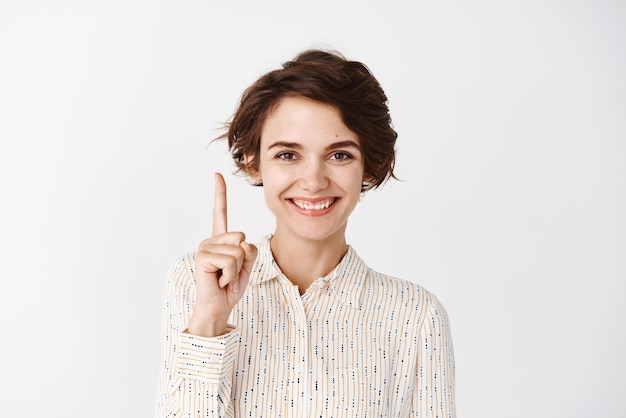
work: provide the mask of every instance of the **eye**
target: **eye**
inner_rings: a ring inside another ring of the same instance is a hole
[[[345,161],[353,158],[351,154],[344,152],[336,152],[331,155],[330,159],[333,160]]]
[[[296,155],[294,153],[286,151],[287,152],[282,152],[276,155],[275,158],[282,160],[292,160],[296,159]]]

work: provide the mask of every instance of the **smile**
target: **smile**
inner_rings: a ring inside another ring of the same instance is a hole
[[[336,198],[331,198],[325,200],[313,202],[307,201],[302,200],[290,199],[292,203],[302,210],[306,210],[310,211],[315,210],[322,210],[326,209],[332,205],[336,200]]]

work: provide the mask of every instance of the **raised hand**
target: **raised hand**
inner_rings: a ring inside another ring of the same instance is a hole
[[[233,308],[241,298],[247,285],[252,266],[257,256],[257,247],[245,241],[245,234],[241,232],[228,232],[227,221],[227,193],[225,181],[221,174],[215,173],[215,195],[213,211],[213,219],[212,236],[201,242],[197,251],[195,262],[196,303],[188,325],[188,333],[209,337],[220,335],[226,332],[228,318]]]

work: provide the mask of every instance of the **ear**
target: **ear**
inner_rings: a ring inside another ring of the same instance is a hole
[[[362,179],[361,188],[361,192],[362,194],[368,189],[370,185],[375,179],[376,178],[372,175],[367,173],[364,173]]]
[[[253,180],[258,182],[262,180],[259,170],[254,170],[251,166],[254,158],[252,155],[248,154],[244,154],[244,162],[246,166],[251,168],[246,168],[246,174]]]

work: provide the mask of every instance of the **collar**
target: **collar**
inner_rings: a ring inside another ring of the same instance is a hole
[[[339,263],[328,275],[319,278],[312,283],[310,287],[321,287],[330,286],[335,294],[347,305],[356,309],[360,309],[360,297],[369,272],[369,268],[360,258],[352,246],[348,246],[348,250]],[[270,242],[272,235],[267,235],[258,244],[258,255],[252,270],[249,285],[259,285],[267,281],[276,279],[284,283],[291,283],[277,265],[270,248]]]

